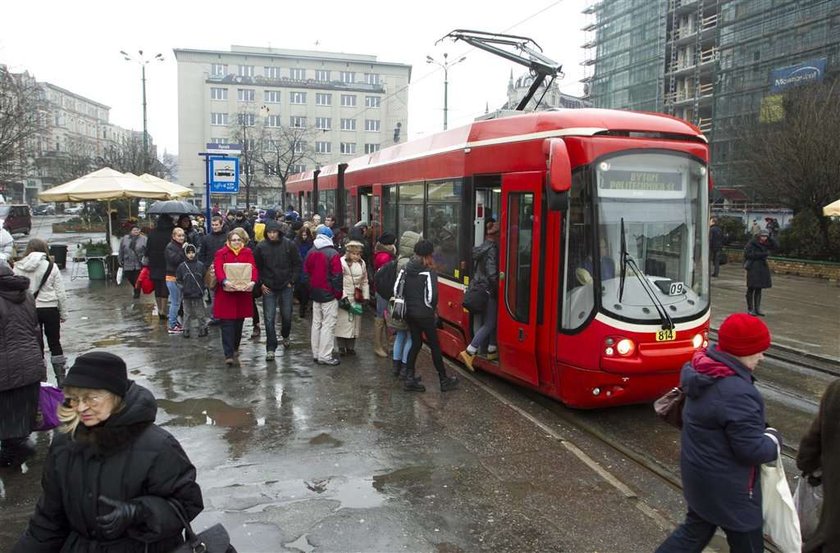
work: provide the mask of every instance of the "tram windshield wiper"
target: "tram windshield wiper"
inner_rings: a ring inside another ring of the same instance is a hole
[[[621,264],[619,290],[619,302],[622,303],[626,274],[626,270],[628,266],[632,269],[639,281],[641,286],[653,304],[661,320],[663,329],[673,329],[674,325],[664,305],[656,295],[656,292],[641,270],[633,257],[627,252],[624,228],[624,219],[622,216],[621,221],[621,238],[620,242],[621,246]]]

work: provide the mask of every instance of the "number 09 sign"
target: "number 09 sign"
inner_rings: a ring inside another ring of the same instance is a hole
[[[210,170],[210,193],[239,193],[239,158],[209,158]]]

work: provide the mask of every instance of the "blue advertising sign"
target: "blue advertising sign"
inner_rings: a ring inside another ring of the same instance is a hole
[[[794,65],[772,70],[770,74],[770,92],[775,93],[780,92],[788,88],[801,85],[822,82],[825,71],[826,63],[826,58],[817,58]]]
[[[210,157],[208,161],[210,165],[209,177],[209,183],[210,193],[234,194],[239,192],[239,159],[231,157]]]

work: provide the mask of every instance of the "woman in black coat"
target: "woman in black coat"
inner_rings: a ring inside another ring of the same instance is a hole
[[[166,282],[166,270],[165,249],[171,240],[171,236],[174,225],[170,215],[160,215],[155,227],[148,235],[146,253],[150,276],[155,285],[155,296],[158,313],[161,320],[167,319],[167,301],[169,294]]]
[[[0,260],[0,466],[6,467],[19,465],[35,452],[27,440],[35,422],[40,386],[39,382],[46,378],[46,371],[39,339],[41,333],[34,299],[28,291],[30,279],[15,275],[4,260]]]
[[[777,248],[777,243],[769,235],[769,231],[761,230],[746,246],[744,252],[744,267],[747,272],[747,294],[746,294],[748,313],[752,315],[765,316],[761,309],[762,289],[772,287],[771,274],[767,260],[771,251]]]
[[[797,466],[804,474],[817,479],[823,489],[823,504],[820,519],[815,534],[807,539],[803,546],[803,553],[840,553],[840,527],[837,523],[840,518],[840,380],[835,380],[828,387],[821,401],[818,415],[801,441],[797,458]]]
[[[11,553],[67,553],[96,551],[102,553],[168,553],[182,543],[181,524],[170,501],[177,502],[189,521],[203,509],[202,493],[195,480],[196,470],[176,439],[154,423],[157,410],[155,399],[148,390],[127,379],[126,366],[121,357],[105,352],[90,352],[78,357],[66,377],[64,389],[66,403],[57,412],[63,424],[52,442],[42,477],[42,494],[25,532]]]

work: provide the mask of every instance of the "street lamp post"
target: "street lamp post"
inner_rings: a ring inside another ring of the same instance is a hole
[[[148,142],[147,119],[146,82],[146,77],[145,73],[146,65],[151,61],[163,61],[164,59],[160,52],[150,59],[145,58],[143,50],[138,50],[138,57],[133,57],[124,51],[119,51],[126,61],[134,62],[138,63],[141,67],[142,97],[143,129],[143,147],[142,168],[144,173],[148,172]]]
[[[447,115],[448,117],[448,69],[453,66],[465,60],[467,56],[463,56],[458,60],[451,62],[448,61],[448,53],[443,53],[443,62],[436,61],[433,57],[427,55],[426,60],[427,63],[438,65],[444,70],[444,97],[443,120],[443,129],[446,130],[448,125]]]
[[[242,127],[243,147],[242,151],[244,160],[245,182],[245,193],[246,211],[250,210],[250,188],[252,176],[252,157],[249,146],[247,136],[247,124],[250,114],[246,112],[242,112],[239,116]],[[259,109],[260,115],[268,116],[270,110],[267,106],[263,105]]]

